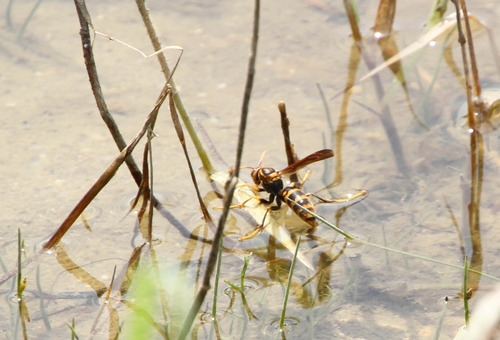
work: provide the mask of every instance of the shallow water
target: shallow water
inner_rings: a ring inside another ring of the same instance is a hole
[[[363,240],[462,267],[464,261],[452,214],[464,240],[466,255],[474,253],[468,229],[470,178],[469,135],[454,124],[452,108],[464,93],[453,74],[439,58],[441,48],[429,48],[414,67],[406,64],[405,75],[412,103],[428,131],[415,124],[403,92],[388,69],[379,74],[386,89],[393,87],[387,98],[410,173],[403,175],[399,170],[380,119],[359,102],[379,113],[382,108],[370,80],[356,86],[348,107],[347,126],[340,149],[327,123],[324,107],[316,84],[320,84],[328,100],[344,88],[349,65],[350,27],[340,2],[327,1],[263,2],[257,68],[242,164],[256,167],[263,151],[268,151],[263,163],[280,169],[286,166],[277,103],[282,100],[287,104],[294,147],[300,157],[326,147],[336,150],[336,158],[309,166],[313,173],[304,190],[315,193],[336,179],[335,166],[341,164],[343,179],[334,191],[339,195],[368,189],[369,198],[347,209],[338,219],[331,204],[318,209],[325,218]],[[28,256],[38,250],[117,154],[117,149],[99,115],[88,82],[81,51],[78,21],[73,3],[61,1],[43,2],[20,40],[15,37],[33,4],[17,0],[12,7],[12,29],[3,17],[0,43],[1,119],[0,181],[4,198],[0,202],[1,258],[5,271],[15,269],[17,258],[17,231],[20,227]],[[297,263],[287,313],[286,338],[432,339],[445,304],[444,296],[450,297],[441,332],[441,339],[451,338],[464,323],[462,301],[453,299],[461,290],[464,275],[460,269],[353,243],[344,248],[343,238],[322,224],[315,233],[319,240],[303,240],[301,249],[315,269]],[[136,233],[136,215],[127,213],[129,203],[137,189],[127,169],[123,167],[84,213],[91,233],[79,219],[62,240],[64,246],[28,265],[22,274],[27,278],[26,299],[32,322],[27,325],[29,337],[67,338],[71,334],[66,324],[75,319],[77,333],[83,337],[95,330],[96,338],[105,338],[114,325],[134,319],[129,307],[119,302],[119,295],[99,314],[103,301],[94,292],[109,286],[114,266],[120,274],[142,240]],[[163,44],[182,46],[185,50],[175,77],[183,102],[206,131],[225,163],[233,164],[247,65],[253,11],[251,2],[151,1],[148,6]],[[228,219],[225,244],[230,250],[223,255],[217,322],[221,337],[279,337],[275,324],[280,315],[291,252],[269,244],[267,233],[240,243],[236,240],[254,227],[235,212]],[[98,35],[93,43],[96,62],[106,101],[126,140],[130,140],[141,127],[165,81],[155,58],[144,59],[139,53]],[[155,191],[172,215],[190,231],[210,239],[214,233],[205,230],[185,160],[165,105],[159,116],[153,142]],[[200,286],[210,246],[184,238],[167,220],[156,214],[153,225],[154,247],[173,320],[183,319],[178,305],[185,307]],[[499,277],[498,247],[500,235],[498,230],[499,132],[493,129],[483,136],[485,144],[480,213],[481,271]],[[116,4],[107,1],[87,4],[96,29],[150,54],[152,50],[134,3]],[[411,1],[398,2],[395,27],[400,49],[417,39],[430,10]],[[0,328],[7,338],[21,337],[13,285],[10,279],[0,287],[3,296]],[[475,35],[481,81],[496,85],[499,79],[485,32]],[[255,317],[249,318],[239,294],[233,293],[224,279],[237,285],[246,251],[254,251],[245,282],[249,309]],[[491,0],[468,8],[488,24],[494,33],[499,32],[498,9]],[[214,325],[201,315],[211,312],[211,292],[193,328],[199,338],[214,337]],[[358,3],[362,32],[368,35],[378,6],[375,2]],[[196,174],[205,200],[216,222],[218,214],[211,206],[220,204],[201,169]],[[482,276],[470,305],[493,288],[497,281]],[[328,101],[334,131],[339,125],[342,97]],[[436,69],[440,70],[431,96],[424,101],[424,91]],[[202,166],[193,147],[188,147],[196,170]],[[170,64],[179,56],[174,49],[166,52]],[[141,165],[142,144],[133,155]],[[368,72],[362,62],[357,78]],[[222,163],[214,164],[220,172],[229,169]],[[287,226],[299,223],[292,219]]]

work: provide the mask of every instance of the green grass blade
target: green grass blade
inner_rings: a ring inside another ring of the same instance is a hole
[[[220,275],[221,264],[222,254],[222,239],[223,241],[222,237],[220,240],[219,247],[217,263],[216,271],[215,275],[214,290],[213,300],[212,311],[212,317],[215,322],[216,317],[217,307],[218,291]]]
[[[462,291],[463,296],[465,323],[467,327],[469,324],[469,317],[468,296],[468,274],[469,264],[468,259],[466,256],[464,259],[464,267],[463,288],[463,293]]]
[[[286,311],[289,295],[294,270],[297,258],[298,250],[300,246],[301,237],[300,239],[300,236],[297,240],[295,253],[293,258],[291,264],[288,277],[288,280],[285,293],[280,321],[280,325],[278,329],[283,330]]]

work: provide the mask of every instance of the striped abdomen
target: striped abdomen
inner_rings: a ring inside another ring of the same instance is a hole
[[[316,213],[315,209],[313,205],[306,195],[301,190],[301,184],[293,182],[287,186],[283,188],[281,192],[282,200],[303,220],[313,227],[317,225],[315,217],[305,210],[301,209],[297,204],[307,209],[312,212]],[[289,201],[291,200],[298,204]]]

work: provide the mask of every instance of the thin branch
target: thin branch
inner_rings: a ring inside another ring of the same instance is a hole
[[[74,208],[48,242],[44,244],[42,250],[45,251],[53,247],[65,234],[88,205],[98,194],[111,179],[128,156],[131,154],[135,147],[150,127],[151,123],[156,117],[161,106],[171,88],[166,83],[155,106],[148,116],[140,131],[129,144],[115,159],[112,163],[92,186],[80,201]]]
[[[172,77],[173,72],[171,72],[165,57],[163,53],[159,53],[157,56],[161,67],[167,81],[171,86],[175,104],[179,113],[195,147],[206,171],[210,174],[215,171],[202,144],[190,119],[186,109],[178,93],[176,85]],[[155,52],[162,50],[162,46],[157,36],[155,28],[149,15],[149,11],[145,4],[145,0],[136,0],[137,5]]]
[[[202,286],[183,323],[178,339],[185,339],[187,336],[203,302],[210,288],[210,283],[211,277],[216,265],[220,242],[221,241],[225,224],[229,211],[237,181],[243,148],[246,124],[248,113],[249,105],[255,72],[255,68],[259,28],[260,6],[260,0],[255,0],[254,17],[251,52],[249,60],[246,85],[244,95],[242,108],[238,143],[234,170],[230,179],[226,184],[226,192],[224,200],[224,206],[214,238],[213,243],[208,260]]]
[[[122,151],[127,145],[114,119],[108,109],[102,92],[95,62],[90,34],[89,27],[94,28],[87,8],[84,0],[74,0],[81,27],[80,32],[85,63],[90,83],[98,109],[112,136],[119,150]],[[185,227],[178,222],[173,215],[169,214],[160,202],[152,194],[152,204],[170,223],[184,235],[186,234]],[[135,182],[139,187],[142,180],[142,174],[137,164],[130,154],[125,161]],[[180,60],[180,56],[172,71],[168,73],[167,79],[167,83],[174,74]],[[163,54],[159,53],[158,57],[162,56],[164,58]],[[168,47],[159,50],[160,52]],[[182,57],[182,47],[181,50]]]
[[[463,14],[465,12],[464,19],[466,28],[467,40],[469,49],[469,53],[471,61],[471,68],[473,80],[474,90],[475,97],[479,97],[481,94],[481,87],[479,79],[479,74],[475,55],[475,51],[474,46],[470,24],[469,17],[465,0],[460,0]]]

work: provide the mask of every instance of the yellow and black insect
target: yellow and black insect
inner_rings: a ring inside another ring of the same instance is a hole
[[[248,239],[253,237],[261,231],[264,225],[265,219],[269,210],[276,210],[280,209],[282,201],[286,203],[298,216],[312,227],[316,227],[317,223],[316,218],[309,212],[300,208],[303,207],[314,213],[316,212],[314,206],[309,199],[307,194],[301,191],[303,184],[309,176],[309,171],[301,182],[292,182],[285,186],[282,177],[283,174],[291,174],[296,172],[309,164],[333,157],[334,153],[329,149],[324,149],[315,152],[281,170],[276,170],[269,167],[262,167],[252,168],[251,175],[255,185],[248,185],[256,191],[262,192],[264,191],[270,194],[269,199],[256,197],[260,202],[267,205],[276,202],[276,206],[271,206],[264,216],[262,223],[250,234],[241,238],[240,241]]]
[[[333,157],[334,153],[329,149],[324,149],[315,152],[281,170],[276,170],[269,167],[261,167],[262,159],[257,168],[252,168],[251,176],[255,184],[246,184],[256,191],[270,193],[269,198],[265,199],[257,196],[253,197],[263,204],[269,205],[276,201],[276,206],[270,206],[264,215],[262,222],[254,231],[243,237],[239,238],[239,242],[255,236],[263,230],[265,220],[269,210],[276,210],[280,209],[282,201],[286,203],[293,211],[297,215],[305,222],[311,226],[310,233],[317,225],[317,220],[313,214],[317,214],[314,204],[308,199],[311,195],[317,198],[323,203],[344,203],[355,202],[365,198],[367,195],[367,190],[361,190],[358,194],[343,199],[327,200],[312,194],[302,192],[303,185],[310,175],[310,171],[307,172],[302,181],[299,182],[293,181],[285,186],[282,177],[285,174],[292,174],[312,163]],[[248,200],[238,205],[232,207],[242,207]]]
[[[280,198],[304,221],[314,228],[317,226],[316,218],[309,212],[316,213],[315,207],[309,199],[307,194],[306,194],[301,190],[304,183],[308,176],[308,174],[301,183],[297,182],[291,182],[281,190],[280,194]],[[309,211],[306,211],[300,207],[306,208]]]

